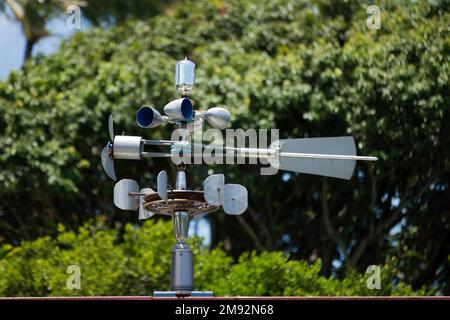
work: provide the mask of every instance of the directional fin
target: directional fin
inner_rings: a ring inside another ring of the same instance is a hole
[[[279,159],[269,160],[272,166],[278,169],[304,173],[344,179],[350,179],[354,171],[356,160],[328,159],[312,158],[300,158],[289,156],[283,156],[283,153],[300,153],[356,156],[356,149],[354,139],[349,135],[344,137],[309,138],[301,139],[288,139],[275,141],[271,146],[272,147],[277,144],[281,146]]]

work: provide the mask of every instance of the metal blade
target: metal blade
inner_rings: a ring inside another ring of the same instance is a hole
[[[114,168],[114,161],[110,156],[109,154],[111,146],[108,143],[108,145],[104,147],[101,153],[101,160],[103,168],[108,177],[112,179],[113,181],[117,181],[117,180]]]
[[[248,204],[248,193],[247,189],[243,186],[238,184],[226,184],[224,187],[224,199],[223,208],[224,212],[230,215],[239,215],[246,211]]]
[[[352,156],[356,156],[356,149],[353,137],[350,136],[346,137],[309,138],[301,139],[287,139],[274,142],[271,147],[279,143],[280,151],[279,159],[269,160],[272,166],[279,169],[310,174],[346,179],[350,179],[354,171],[356,161],[348,159],[328,159],[320,158],[320,155],[331,155]],[[294,153],[313,154],[309,157],[308,155],[296,157]]]
[[[215,174],[206,178],[204,182],[204,197],[207,203],[214,206],[219,206],[223,205],[224,201],[224,179],[225,179],[223,174]]]
[[[114,137],[113,122],[113,117],[111,113],[109,116],[108,122],[108,126],[109,134],[111,141],[114,141]]]
[[[151,218],[156,213],[147,210],[144,206],[144,198],[146,195],[155,193],[155,191],[153,189],[149,188],[144,188],[140,190],[139,201],[139,220],[143,220]]]
[[[133,211],[139,209],[139,196],[135,195],[131,195],[130,193],[135,193],[139,192],[139,187],[136,181],[129,179],[123,179],[115,184],[114,189],[114,204],[120,209]]]
[[[163,200],[167,201],[168,199],[168,180],[167,173],[166,171],[162,171],[158,174],[157,179],[157,190],[159,197]]]

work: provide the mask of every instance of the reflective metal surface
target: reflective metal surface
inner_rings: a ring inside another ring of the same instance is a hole
[[[136,113],[136,123],[142,128],[152,128],[156,127],[164,122],[163,118],[159,112],[155,109],[152,107],[144,105],[139,108]]]
[[[139,201],[139,220],[143,220],[151,218],[155,213],[150,211],[145,208],[144,203],[144,197],[147,195],[155,193],[156,192],[152,189],[150,188],[144,188],[140,190]]]
[[[230,112],[226,109],[221,107],[215,107],[208,109],[204,114],[204,115],[208,123],[215,128],[220,130],[225,129],[229,125],[231,120],[231,116]]]
[[[166,200],[167,202],[168,196],[168,180],[167,173],[166,171],[162,171],[158,174],[157,179],[157,190],[158,194],[162,200]]]
[[[187,95],[191,93],[195,83],[195,64],[191,61],[186,58],[177,62],[175,69],[175,85],[178,92],[182,95]]]
[[[224,187],[224,199],[223,208],[224,212],[230,215],[239,215],[246,211],[248,204],[248,194],[247,190],[244,186],[237,184],[226,184]]]
[[[114,161],[110,156],[110,151],[112,147],[109,143],[108,145],[103,148],[101,154],[101,160],[102,166],[104,170],[108,177],[115,181],[117,180],[114,167]]]
[[[164,106],[164,113],[168,116],[169,120],[174,121],[187,121],[192,119],[194,115],[193,110],[192,102],[187,98],[181,98],[170,102]]]
[[[320,158],[320,154],[329,155],[356,156],[356,149],[353,137],[349,136],[347,137],[308,138],[300,139],[282,139],[277,142],[281,147],[279,155],[279,159],[269,161],[273,167],[285,170],[304,173],[344,179],[350,179],[354,171],[356,160],[332,159]],[[294,153],[313,154],[318,154],[317,158],[312,156],[298,157]]]
[[[141,153],[143,148],[143,144],[141,142],[142,138],[138,136],[123,136],[117,135],[119,136],[115,136],[113,146],[113,153],[114,159],[141,160]]]
[[[225,179],[223,174],[215,174],[206,178],[204,182],[204,195],[205,199],[210,205],[217,206],[221,206],[224,201],[224,185]]]
[[[136,181],[129,179],[123,179],[115,184],[114,189],[114,203],[119,209],[124,210],[129,210],[131,211],[139,209],[139,196],[131,195],[129,193],[139,193],[139,187]]]

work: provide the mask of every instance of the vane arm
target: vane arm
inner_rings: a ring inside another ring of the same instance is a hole
[[[209,145],[209,147],[221,149],[228,151],[235,151],[237,152],[236,156],[252,158],[275,158],[278,156],[284,157],[303,158],[321,159],[340,160],[347,160],[370,161],[378,161],[378,157],[366,156],[340,155],[328,154],[307,153],[303,153],[283,152],[278,153],[279,149],[269,149],[247,148],[243,148],[225,147],[217,145]],[[198,145],[205,146],[202,144],[196,144]]]
[[[209,147],[207,148],[221,149],[227,151],[233,151],[233,155],[238,157],[255,158],[261,158],[265,159],[270,158],[275,158],[279,156],[283,157],[298,158],[324,159],[337,160],[347,160],[370,161],[377,161],[378,157],[366,156],[340,155],[329,154],[307,153],[280,152],[276,149],[241,148],[229,147],[225,147],[218,145],[209,145],[193,143],[188,145],[196,146],[200,146],[204,148]],[[161,145],[170,146],[177,142],[176,141],[164,140],[144,140],[143,143],[147,145]],[[170,153],[148,152],[142,152],[141,155],[143,158],[158,157],[169,158],[173,155]],[[195,157],[197,156],[201,156],[201,154],[192,153],[191,155]]]
[[[301,153],[295,153],[283,152],[279,154],[282,156],[286,157],[303,158],[325,159],[338,160],[350,160],[371,161],[378,161],[378,157],[366,156],[361,156],[341,155],[323,154]]]

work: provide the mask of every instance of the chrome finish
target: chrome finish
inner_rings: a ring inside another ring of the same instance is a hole
[[[179,190],[186,190],[187,186],[186,179],[186,172],[181,170],[177,172],[176,189]]]
[[[186,58],[177,62],[175,69],[175,85],[178,92],[182,95],[186,95],[190,94],[193,89],[195,82],[195,63],[194,63]]]
[[[101,160],[102,166],[104,170],[108,177],[115,181],[117,180],[114,167],[114,160],[111,158],[110,153],[112,147],[111,143],[107,143],[109,144],[103,148],[101,154]]]
[[[225,129],[230,124],[231,120],[231,116],[230,112],[226,109],[221,107],[214,107],[209,109],[204,113],[202,114],[206,119],[209,124],[215,128],[221,130]]]
[[[169,121],[188,121],[192,119],[194,114],[193,109],[192,102],[187,98],[181,98],[170,102],[164,106],[164,112],[168,117]]]
[[[139,196],[133,195],[129,193],[135,193],[139,192],[139,187],[136,181],[129,179],[123,179],[115,184],[114,189],[114,203],[119,209],[124,210],[128,210],[133,211],[139,209]]]
[[[167,118],[166,117],[162,117],[160,113],[155,109],[152,107],[144,105],[139,108],[136,113],[136,123],[142,128],[152,128],[156,127],[165,122],[167,122]]]
[[[206,178],[204,182],[204,197],[208,204],[215,206],[221,206],[224,202],[224,187],[225,179],[223,174],[215,174]]]
[[[141,160],[141,154],[143,147],[142,138],[138,136],[115,136],[113,146],[113,155],[114,159]]]
[[[145,208],[144,203],[144,197],[151,194],[156,193],[150,188],[142,188],[139,193],[139,220],[143,220],[151,218],[155,213],[150,211]]]
[[[224,189],[224,197],[223,208],[224,212],[230,215],[239,215],[245,212],[248,206],[248,193],[247,189],[243,186],[238,184],[225,184]]]
[[[173,216],[173,222],[174,232],[177,243],[184,243],[186,242],[188,237],[189,223],[189,215],[187,211],[176,211]]]
[[[161,199],[167,201],[168,199],[168,180],[167,173],[166,171],[162,171],[158,174],[157,179],[157,192]]]

